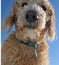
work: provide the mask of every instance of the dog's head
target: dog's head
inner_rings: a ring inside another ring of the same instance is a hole
[[[48,34],[49,39],[54,39],[55,34],[55,30],[53,29],[55,29],[54,25],[55,27],[54,22],[54,11],[49,1],[47,0],[16,0],[16,2],[15,2],[11,12],[9,16],[9,18],[8,16],[6,20],[5,21],[4,26],[3,24],[4,28],[7,24],[9,28],[9,31],[14,24],[15,24],[17,30],[18,29],[29,29],[27,30],[31,29],[33,30],[36,29],[42,30],[46,29],[46,31]]]

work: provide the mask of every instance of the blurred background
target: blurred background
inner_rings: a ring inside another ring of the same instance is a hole
[[[56,33],[56,37],[54,41],[53,42],[49,42],[48,40],[49,48],[49,53],[50,65],[59,65],[59,1],[57,0],[50,0],[50,1],[53,6],[55,10],[55,19]],[[9,14],[13,5],[13,4],[15,0],[1,0],[1,23],[3,23],[5,19]],[[1,46],[3,44],[4,40],[6,40],[8,35],[6,31],[6,29],[2,31],[1,34]],[[14,26],[13,29],[11,30],[12,32],[15,28]]]

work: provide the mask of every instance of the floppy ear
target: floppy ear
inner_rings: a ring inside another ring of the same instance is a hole
[[[48,35],[48,37],[50,40],[54,40],[55,36],[55,17],[53,8],[50,3],[47,3],[46,7],[47,5],[47,11],[48,17],[47,15],[48,21],[47,19],[46,27]]]
[[[7,27],[8,29],[8,33],[10,31],[16,20],[15,9],[14,5],[10,14],[6,19],[1,28],[3,29]]]

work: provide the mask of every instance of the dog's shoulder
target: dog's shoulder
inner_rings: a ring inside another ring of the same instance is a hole
[[[2,46],[2,50],[4,51],[5,50],[11,49],[9,50],[14,49],[18,48],[17,47],[17,41],[15,37],[15,34],[13,33],[9,35],[7,39],[8,40],[5,40]]]
[[[7,37],[7,41],[6,39],[1,48],[2,53],[1,51],[2,55],[2,65],[5,65],[3,64],[7,63],[7,65],[12,65],[11,64],[11,62],[16,55],[17,57],[17,55],[19,52],[20,47],[17,45],[17,40],[15,39],[15,35],[14,34],[10,34],[8,38]],[[9,63],[10,63],[10,64],[9,64]]]

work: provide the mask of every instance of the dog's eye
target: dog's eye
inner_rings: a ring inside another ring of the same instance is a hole
[[[26,2],[22,4],[22,8],[23,7],[28,4]]]
[[[45,6],[42,5],[41,7],[42,7],[45,12],[47,10]]]

